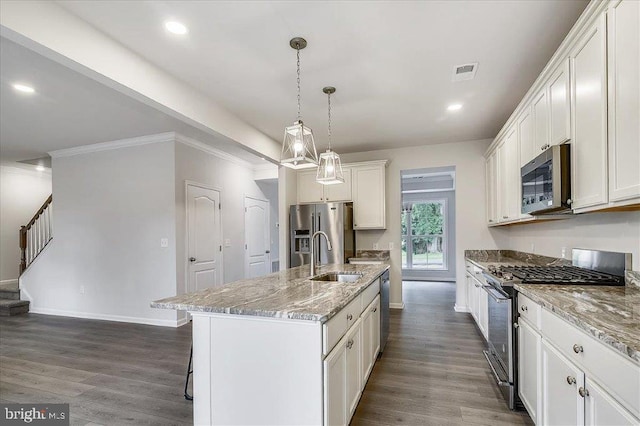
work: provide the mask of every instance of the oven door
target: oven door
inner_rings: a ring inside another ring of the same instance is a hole
[[[490,285],[482,287],[488,294],[488,350],[485,355],[494,376],[510,408],[513,409],[515,404],[514,397],[513,344],[512,321],[512,301],[510,296]]]

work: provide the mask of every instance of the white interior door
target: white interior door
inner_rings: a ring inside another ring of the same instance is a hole
[[[189,293],[211,287],[222,285],[222,255],[220,207],[220,192],[195,185],[187,184],[187,226],[188,286]]]
[[[245,197],[245,278],[252,278],[261,276],[271,272],[270,255],[269,203],[268,201]]]

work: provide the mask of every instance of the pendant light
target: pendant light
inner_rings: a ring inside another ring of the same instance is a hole
[[[290,46],[296,50],[297,60],[297,119],[293,125],[285,128],[280,165],[295,169],[302,169],[316,167],[318,163],[318,158],[313,135],[312,130],[305,126],[301,118],[300,95],[300,50],[305,48],[307,45],[306,39],[300,37],[296,37],[290,40]]]
[[[323,88],[323,92],[327,94],[328,100],[328,149],[320,155],[320,159],[317,171],[316,181],[321,184],[326,185],[343,183],[345,182],[340,158],[338,154],[331,149],[331,94],[335,93],[336,89],[330,86]]]

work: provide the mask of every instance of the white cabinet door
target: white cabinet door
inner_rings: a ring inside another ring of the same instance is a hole
[[[542,356],[541,355],[541,335],[533,328],[521,317],[518,322],[518,393],[520,398],[534,423],[539,423],[539,414],[541,410],[541,382],[540,377]]]
[[[549,144],[549,114],[547,90],[545,85],[534,98],[532,103],[533,119],[533,137],[534,141],[533,145],[534,149],[534,157],[543,151]]]
[[[362,324],[361,319],[358,319],[346,336],[346,395],[347,417],[348,423],[356,408],[360,398],[362,390],[361,381],[361,353],[362,349],[361,326]]]
[[[386,229],[385,204],[385,168],[384,164],[375,165],[353,166],[352,169],[353,189],[354,213],[354,228],[357,230],[370,229]]]
[[[626,201],[640,198],[640,132],[640,2],[634,0],[612,1],[607,12],[608,20],[608,108],[609,120],[608,124],[609,170],[609,201]]]
[[[540,423],[544,425],[561,425],[566,426],[584,424],[584,399],[579,396],[578,389],[584,388],[584,373],[551,346],[544,338],[542,344],[542,416]]]
[[[498,158],[497,164],[498,172],[497,170],[498,184],[497,188],[498,212],[498,222],[503,222],[508,220],[509,199],[508,200],[509,177],[507,172],[508,164],[508,148],[506,143],[506,139],[503,139],[498,146],[497,150]]]
[[[498,185],[498,151],[496,150],[486,159],[486,189],[487,207],[486,205],[487,222],[490,226],[498,223],[498,203],[497,199]]]
[[[380,298],[378,295],[362,314],[362,329],[361,333],[362,343],[362,357],[361,364],[362,368],[361,381],[363,387],[365,385],[374,365],[380,346]]]
[[[316,170],[314,169],[310,171],[301,171],[297,173],[297,197],[298,203],[315,203],[324,201],[324,186],[316,182]]]
[[[570,132],[570,116],[571,104],[569,80],[569,61],[567,58],[558,68],[551,77],[549,81],[549,117],[550,139],[550,145],[556,145],[561,144],[571,139]]]
[[[486,341],[488,338],[488,294],[481,286],[477,287],[478,297],[478,324],[481,331]]]
[[[634,425],[640,424],[640,420],[634,417],[628,412],[600,387],[592,381],[587,378],[585,387],[586,393],[584,398],[585,402],[585,425],[590,426],[611,426]]]
[[[352,201],[352,184],[351,169],[347,167],[343,167],[343,173],[345,182],[340,184],[324,185],[324,201],[330,202],[341,201]]]
[[[604,204],[608,202],[607,157],[607,107],[606,84],[606,48],[605,17],[603,13],[592,27],[588,28],[579,40],[570,55],[571,64],[572,116],[573,139],[572,144],[572,209],[576,209]]]
[[[343,340],[337,344],[328,356],[324,359],[324,413],[325,425],[335,426],[347,424],[347,350],[346,345],[347,341]]]
[[[520,182],[520,168],[518,167],[519,155],[518,129],[515,125],[511,130],[507,132],[506,141],[506,154],[507,162],[506,166],[508,207],[506,212],[507,220],[511,221],[519,218],[521,209]]]
[[[519,164],[521,168],[523,166],[535,158],[539,151],[534,149],[533,130],[533,125],[531,109],[530,107],[526,107],[518,119],[517,124],[519,137],[520,153],[520,159]]]

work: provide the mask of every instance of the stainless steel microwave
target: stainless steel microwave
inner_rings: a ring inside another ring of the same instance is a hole
[[[521,168],[521,213],[535,214],[564,213],[570,212],[571,196],[569,143],[550,147],[531,161]]]

